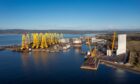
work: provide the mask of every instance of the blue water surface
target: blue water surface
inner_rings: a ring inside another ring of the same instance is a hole
[[[80,54],[80,51],[87,51],[88,49],[85,44],[84,46],[83,44],[82,48],[73,48],[73,47],[66,51],[62,51],[57,53],[52,53],[42,52],[44,51],[38,52],[22,53],[9,51],[5,50],[6,51],[0,51],[0,84],[140,84],[140,74],[135,73],[120,69],[114,68],[101,64],[100,65],[97,71],[84,70],[80,69],[80,67],[84,61],[84,56]],[[16,41],[15,42],[19,39],[16,38],[20,38],[20,35],[10,35],[10,37],[4,36],[6,38],[1,38],[3,39],[8,38],[13,39],[13,43],[15,38]]]

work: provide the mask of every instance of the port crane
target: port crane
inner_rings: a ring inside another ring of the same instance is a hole
[[[88,46],[90,51],[90,55],[86,56],[85,58],[86,58],[84,62],[80,68],[83,69],[97,70],[98,68],[99,63],[99,59],[97,59],[97,55],[96,51],[97,53],[96,47],[95,45],[93,49],[91,49],[91,43],[89,39],[91,38],[88,38],[87,42],[88,40],[87,44],[88,42]]]
[[[29,41],[30,37],[29,39],[29,34],[24,33],[23,35],[22,33],[22,41],[21,48],[22,50],[30,48],[29,47],[29,43],[30,39]]]
[[[29,49],[30,45],[33,49],[43,48],[41,49],[47,48],[52,45],[57,44],[59,43],[59,39],[62,38],[63,38],[63,34],[61,33],[62,34],[56,33],[36,33],[28,34],[24,33],[26,34],[22,34],[22,43],[21,47],[22,51],[24,49]]]
[[[111,49],[113,53],[114,46],[115,44],[116,32],[114,32],[112,40],[112,49]]]
[[[96,47],[95,45],[93,50],[91,47],[91,42],[89,36],[87,39],[88,43],[87,41],[88,45],[88,46],[90,53],[91,57],[95,57],[96,55]]]

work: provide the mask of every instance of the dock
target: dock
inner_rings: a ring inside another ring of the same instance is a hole
[[[80,66],[81,69],[92,70],[97,70],[100,62],[100,60],[95,58],[89,58],[86,60],[85,61],[81,67]]]

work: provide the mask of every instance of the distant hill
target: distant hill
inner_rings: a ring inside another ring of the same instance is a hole
[[[4,29],[2,30],[1,28],[0,33],[1,34],[21,34],[27,32],[31,33],[35,32],[39,33],[42,32],[42,33],[51,32],[63,33],[67,34],[65,33],[70,34],[81,34],[94,33],[111,33],[115,31],[118,33],[139,33],[140,31],[140,30],[99,30],[101,31],[97,30],[99,31],[95,30],[32,30],[18,29]]]
[[[52,32],[63,33],[74,34],[78,34],[89,33],[93,33],[91,31],[87,31],[73,30],[31,30],[17,29],[7,29],[5,30],[0,30],[0,34],[19,34],[27,32],[31,33],[35,32],[39,33],[43,32],[41,33]]]

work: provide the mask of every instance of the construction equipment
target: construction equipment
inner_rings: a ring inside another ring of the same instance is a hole
[[[32,34],[33,36],[33,43],[32,48],[39,48],[39,40],[38,33],[34,33]]]
[[[96,45],[93,50],[91,52],[91,57],[95,57],[96,55]]]
[[[47,48],[48,46],[46,40],[46,36],[44,35],[42,35],[41,39],[42,37],[41,42],[41,43],[40,47],[43,48]]]
[[[96,55],[96,47],[95,45],[94,49],[91,50],[91,42],[89,41],[89,37],[87,40],[88,40],[88,46],[90,51],[90,55],[88,55],[87,54],[86,59],[80,68],[83,69],[93,70],[97,70],[100,62]]]
[[[89,36],[87,39],[87,44],[89,48],[89,49],[91,53],[91,44]]]
[[[87,39],[87,43],[88,45],[89,51],[85,57],[86,59],[90,57],[94,57],[95,59],[96,55],[96,47],[95,45],[93,50],[91,47],[91,44],[89,36]]]
[[[116,33],[116,32],[114,32],[112,42],[112,53],[113,51],[115,43]]]
[[[42,48],[49,48],[47,47],[55,44],[58,44],[59,43],[59,39],[63,37],[63,36],[62,32],[61,34],[55,33],[43,33],[45,34],[41,33],[32,33],[30,37],[30,34],[22,34],[22,44],[21,49],[28,49],[29,47],[30,46],[35,49]]]
[[[29,47],[29,35],[25,33],[26,34],[22,34],[22,43],[21,48],[22,50],[30,48]]]

